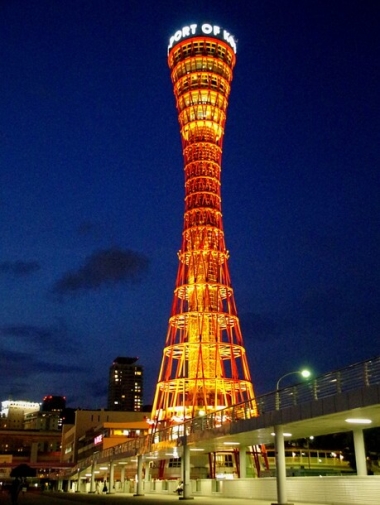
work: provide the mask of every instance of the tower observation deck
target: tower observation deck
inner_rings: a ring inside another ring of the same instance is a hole
[[[252,399],[252,416],[256,413],[253,388],[234,298],[228,265],[229,254],[226,248],[223,228],[221,206],[221,171],[222,149],[228,101],[236,58],[236,46],[234,38],[224,29],[210,24],[198,25],[194,24],[177,31],[170,40],[168,51],[168,60],[177,108],[183,150],[185,181],[185,200],[184,223],[181,248],[178,254],[179,263],[170,318],[155,395],[152,414],[157,426],[164,426],[174,422],[210,413]]]

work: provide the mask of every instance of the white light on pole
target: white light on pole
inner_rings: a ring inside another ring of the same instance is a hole
[[[306,369],[302,369],[304,370],[300,370],[291,372],[285,374],[279,378],[276,384],[276,397],[275,401],[276,405],[276,410],[279,410],[280,406],[280,392],[279,394],[280,386],[280,382],[285,378],[291,375],[300,375],[304,378],[308,378],[311,376],[311,372]]]
[[[295,374],[300,375],[304,378],[308,378],[311,376],[311,372],[309,370],[305,369],[297,371],[295,371],[285,374],[278,379],[276,386],[276,389],[278,392],[281,380],[288,376],[293,375]]]

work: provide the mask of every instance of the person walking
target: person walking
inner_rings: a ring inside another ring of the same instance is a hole
[[[22,483],[21,482],[17,476],[12,483],[10,489],[11,501],[12,505],[17,505],[18,503],[18,497],[21,490]]]

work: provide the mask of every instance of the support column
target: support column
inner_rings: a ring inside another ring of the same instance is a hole
[[[366,476],[367,474],[366,456],[365,452],[364,435],[362,429],[354,429],[353,432],[354,445],[357,474],[359,476]]]
[[[137,456],[137,488],[136,492],[133,496],[143,496],[143,484],[142,465],[142,461],[143,457],[141,454]]]
[[[121,491],[123,494],[125,491],[125,467],[124,464],[121,468],[120,473]]]
[[[80,477],[81,473],[79,468],[78,467],[77,474],[77,482],[76,493],[77,493],[81,492],[80,487]]]
[[[282,425],[278,425],[274,427],[275,433],[275,443],[276,465],[276,471],[277,493],[277,503],[273,503],[272,505],[292,505],[287,502],[286,489],[286,464],[285,455],[284,440],[283,429]]]
[[[145,482],[149,482],[150,480],[150,466],[148,462],[146,462],[145,467]]]
[[[33,442],[31,445],[30,459],[30,463],[37,463],[38,459],[38,442]]]
[[[114,461],[111,460],[110,462],[110,466],[109,483],[109,487],[108,494],[113,494],[114,492]]]
[[[184,446],[183,444],[182,464],[183,486],[183,495],[178,499],[183,500],[192,500],[193,498],[191,495],[190,469],[190,448],[187,444],[187,438],[186,434],[183,438]]]
[[[246,478],[246,455],[246,447],[242,447],[244,448],[240,448],[239,453],[239,458],[240,474],[240,478]]]
[[[91,467],[91,473],[90,484],[90,488],[89,493],[95,493],[95,461],[93,461]]]

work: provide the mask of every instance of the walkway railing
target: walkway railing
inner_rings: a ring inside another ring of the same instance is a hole
[[[223,433],[223,426],[232,422],[251,418],[268,412],[306,403],[314,400],[318,400],[356,389],[373,385],[380,384],[380,356],[379,356],[318,377],[314,379],[260,396],[253,400],[238,404],[204,416],[191,419],[182,423],[158,430],[149,435],[144,436],[107,449],[97,454],[96,460],[116,459],[152,452],[158,443],[161,447],[166,444],[171,446],[180,444],[183,436],[211,429],[219,429]],[[94,460],[93,456],[85,462],[88,467]]]
[[[315,379],[276,391],[260,397],[257,399],[258,413],[259,415],[263,413],[309,402],[313,400],[318,400],[363,387],[380,384],[380,356],[363,362],[357,363],[336,371],[330,372]]]

